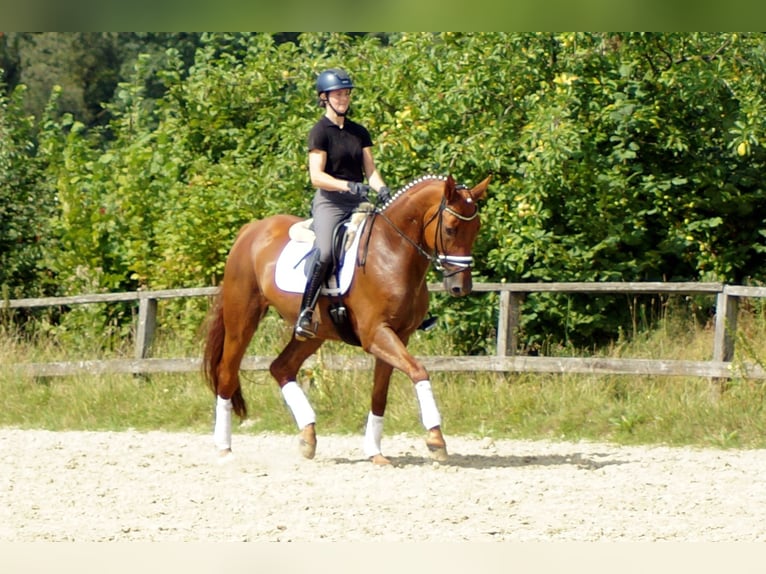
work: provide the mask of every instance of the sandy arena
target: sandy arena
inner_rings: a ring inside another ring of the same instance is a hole
[[[606,444],[474,439],[446,436],[451,459],[443,465],[428,460],[423,437],[384,436],[383,449],[396,466],[379,469],[363,459],[360,436],[320,436],[317,457],[311,461],[299,458],[295,436],[234,434],[235,461],[226,465],[217,465],[210,435],[158,432],[55,432],[0,429],[0,542],[45,541],[442,541],[691,541],[766,542],[766,450],[717,450],[657,447],[622,447]]]

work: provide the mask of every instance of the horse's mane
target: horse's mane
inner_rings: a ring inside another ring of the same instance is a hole
[[[411,189],[417,185],[425,181],[435,180],[446,181],[448,176],[429,174],[417,178],[411,181],[394,193],[391,198],[383,207],[384,208],[389,206],[399,197],[407,193]]]

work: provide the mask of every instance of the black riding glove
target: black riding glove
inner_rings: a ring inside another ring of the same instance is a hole
[[[383,186],[377,191],[377,196],[380,204],[388,203],[391,199],[391,195],[390,190],[387,186]]]
[[[359,182],[349,182],[348,188],[348,193],[359,196],[362,198],[366,198],[370,189],[369,185]]]

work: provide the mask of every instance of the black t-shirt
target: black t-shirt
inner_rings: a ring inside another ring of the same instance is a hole
[[[332,176],[342,180],[361,182],[364,180],[363,156],[362,152],[363,148],[372,146],[372,141],[368,130],[361,125],[346,118],[342,129],[336,125],[324,115],[310,130],[308,138],[308,149],[325,151],[327,155],[325,172]]]

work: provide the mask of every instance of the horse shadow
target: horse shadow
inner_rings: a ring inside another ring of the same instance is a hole
[[[609,466],[626,464],[631,461],[615,459],[609,459],[611,453],[591,453],[586,455],[582,453],[577,452],[570,454],[526,455],[522,456],[489,454],[450,454],[447,461],[436,463],[426,456],[407,454],[399,456],[389,456],[388,458],[394,467],[399,468],[413,466],[427,466],[436,464],[440,466],[473,469],[518,468],[542,466],[558,466],[571,465],[584,470],[596,470]],[[370,464],[369,460],[365,459],[333,458],[329,461],[335,464]]]

